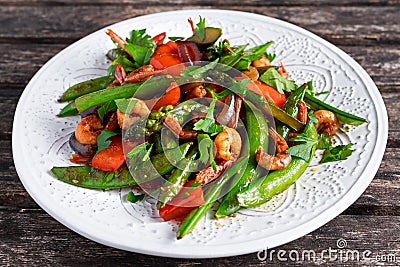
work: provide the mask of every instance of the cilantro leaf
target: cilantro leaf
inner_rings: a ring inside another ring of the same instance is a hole
[[[319,136],[317,147],[317,149],[326,149],[330,147],[331,147],[332,142],[329,133],[325,132],[324,132]]]
[[[130,203],[135,203],[144,199],[145,195],[144,194],[134,195],[134,193],[133,192],[129,192],[127,196],[127,201],[132,202]]]
[[[210,104],[207,114],[205,118],[200,120],[194,124],[194,128],[193,129],[197,131],[203,131],[210,134],[214,135],[224,130],[224,127],[220,125],[215,124],[214,115],[213,116],[215,106],[217,99],[213,99]]]
[[[196,34],[200,39],[202,42],[205,38],[206,29],[205,18],[202,18],[200,15],[199,17],[200,21],[196,24],[197,27],[195,28],[194,32],[195,36]]]
[[[335,161],[344,160],[346,159],[352,154],[353,150],[351,149],[353,145],[354,144],[350,143],[347,145],[340,145],[333,147],[328,148],[325,152],[321,160],[320,159],[320,163],[334,162]]]
[[[216,61],[210,62],[210,63],[203,66],[189,66],[184,70],[181,71],[181,76],[184,77],[191,77],[195,79],[203,78],[208,71],[213,69],[217,66],[218,62],[218,59],[214,60]]]
[[[269,68],[268,70],[259,77],[259,80],[267,84],[276,89],[279,93],[283,94],[284,92],[285,91],[290,92],[296,89],[298,87],[297,86],[293,80],[289,80],[282,77],[275,68]]]
[[[116,105],[121,112],[125,114],[131,114],[132,111],[138,100],[134,99],[116,99],[114,101]]]
[[[117,135],[117,133],[113,131],[107,130],[103,130],[97,138],[97,147],[98,147],[97,151],[95,155],[96,155],[103,150],[107,148],[111,144],[111,140],[107,140],[111,137]]]
[[[103,104],[97,111],[99,117],[103,122],[104,116],[105,114],[111,111],[115,111],[117,108],[117,107],[114,101],[112,100]]]

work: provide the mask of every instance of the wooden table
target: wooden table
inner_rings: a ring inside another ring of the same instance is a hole
[[[274,256],[273,263],[259,261],[256,253],[228,258],[200,260],[160,258],[122,251],[95,243],[71,231],[52,218],[35,203],[24,189],[16,173],[11,152],[11,136],[14,111],[19,98],[29,80],[42,65],[61,50],[77,40],[98,29],[121,20],[146,14],[178,9],[207,8],[235,9],[267,15],[291,22],[311,31],[333,43],[355,58],[369,73],[377,85],[384,99],[389,115],[389,138],[384,158],[374,179],[364,194],[342,214],[324,226],[305,236],[278,248],[286,251],[312,249],[320,252],[330,247],[335,248],[337,239],[346,239],[349,249],[370,250],[374,255],[396,254],[397,263],[385,261],[387,265],[400,265],[400,168],[399,164],[400,148],[399,132],[400,87],[400,2],[395,0],[380,1],[374,0],[326,0],[317,2],[308,0],[290,1],[282,0],[265,1],[255,0],[243,1],[193,0],[189,5],[185,1],[159,0],[118,1],[102,0],[96,2],[85,0],[68,1],[48,0],[0,0],[0,197],[0,266],[47,265],[51,266],[70,265],[74,266],[119,265],[152,266],[156,264],[188,266],[202,264],[213,266],[236,265],[262,266],[267,264],[280,265],[313,265],[312,261],[281,262]],[[350,260],[342,264],[353,265],[361,262]],[[328,261],[327,265],[338,265],[338,261]],[[361,263],[374,265],[378,263],[365,261]]]

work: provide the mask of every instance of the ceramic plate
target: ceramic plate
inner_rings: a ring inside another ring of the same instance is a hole
[[[348,160],[320,165],[315,161],[297,183],[270,202],[258,208],[240,211],[235,218],[215,220],[208,216],[203,219],[192,233],[181,240],[175,238],[176,224],[161,221],[151,199],[134,205],[125,201],[129,189],[107,191],[83,189],[63,183],[54,178],[49,171],[52,166],[72,165],[67,158],[72,153],[66,141],[78,122],[79,117],[61,118],[55,116],[63,106],[56,101],[63,91],[71,85],[84,80],[104,75],[109,63],[104,54],[114,46],[103,29],[91,34],[65,49],[44,65],[32,79],[22,94],[16,110],[13,129],[13,150],[15,165],[20,178],[26,189],[36,202],[53,217],[66,226],[85,237],[106,245],[130,251],[153,255],[189,258],[207,258],[245,254],[281,245],[300,237],[318,228],[337,216],[354,202],[368,186],[377,171],[385,149],[388,127],[386,110],[378,90],[369,76],[352,58],[328,42],[305,30],[286,22],[264,16],[241,12],[220,10],[185,10],[148,15],[131,19],[107,27],[125,37],[133,29],[147,28],[150,36],[166,31],[169,36],[190,36],[191,32],[187,18],[198,19],[199,15],[204,16],[208,25],[223,28],[223,36],[235,44],[248,43],[252,46],[271,40],[276,41],[271,50],[277,54],[276,62],[283,61],[293,79],[299,84],[312,79],[317,91],[331,90],[322,99],[344,110],[366,118],[370,122],[359,127],[350,127],[340,131],[334,142],[338,144],[354,143],[354,152]]]

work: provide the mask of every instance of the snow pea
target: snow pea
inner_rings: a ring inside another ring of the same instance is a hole
[[[177,231],[177,238],[180,239],[185,235],[189,233],[193,230],[196,225],[209,209],[211,209],[214,204],[217,200],[225,184],[233,177],[240,177],[243,170],[248,159],[248,156],[243,156],[234,163],[230,168],[225,171],[217,181],[205,194],[205,204],[191,211],[180,225]]]
[[[339,121],[340,124],[347,124],[357,126],[367,122],[369,122],[365,119],[357,116],[346,112],[332,106],[328,104],[323,101],[316,98],[310,94],[306,92],[305,95],[305,100],[306,104],[310,106],[312,110],[328,110],[334,113]]]
[[[114,76],[105,76],[97,78],[88,80],[74,85],[68,88],[59,99],[58,101],[60,102],[64,102],[73,100],[83,95],[103,89],[107,87],[114,80]]]
[[[63,108],[57,116],[62,117],[73,116],[78,114],[78,109],[77,111],[75,103],[76,102],[72,101]]]
[[[137,167],[141,172],[134,173],[135,177],[134,179],[127,167],[122,167],[115,172],[107,172],[96,169],[90,166],[78,166],[58,167],[54,167],[50,170],[58,179],[67,183],[82,187],[96,189],[105,189],[129,187],[138,184],[137,181],[143,180],[143,176],[153,172],[154,168],[158,172],[157,174],[147,178],[146,181],[158,178],[161,175],[169,173],[175,166],[167,159],[173,157],[178,161],[182,159],[187,153],[192,143],[185,143],[178,147],[153,156],[150,159],[152,163],[152,169],[145,168],[145,164]]]
[[[241,207],[253,207],[258,206],[270,200],[274,196],[284,191],[297,181],[306,170],[311,160],[310,161],[306,161],[300,158],[293,156],[292,160],[286,168],[271,172],[261,179],[259,179],[249,185],[237,194],[237,198],[238,202]],[[314,155],[316,148],[318,137],[316,129],[313,122],[309,121],[306,126],[304,132],[309,138],[315,141],[315,145],[313,146],[312,153]]]
[[[197,149],[192,149],[188,155],[189,158],[185,167],[179,168],[174,169],[171,174],[161,188],[158,200],[157,206],[159,209],[163,207],[177,195],[180,191],[192,172],[191,172],[196,163],[194,161],[198,153]]]
[[[285,103],[282,107],[282,110],[286,112],[291,116],[294,118],[296,118],[298,111],[298,107],[300,103],[303,99],[306,88],[307,88],[306,85],[302,85],[302,86],[293,91],[292,93],[287,99]],[[277,132],[285,139],[286,139],[289,133],[290,129],[289,127],[283,124],[281,124],[276,127]]]
[[[263,113],[250,102],[244,101],[245,112],[246,126],[250,148],[249,149],[249,160],[242,176],[237,177],[232,181],[230,190],[224,197],[220,206],[215,214],[217,218],[225,217],[234,213],[240,209],[239,203],[236,198],[236,194],[240,192],[245,187],[260,176],[263,171],[261,167],[258,167],[255,157],[257,150],[261,148],[266,152],[268,149],[268,124],[264,117]]]

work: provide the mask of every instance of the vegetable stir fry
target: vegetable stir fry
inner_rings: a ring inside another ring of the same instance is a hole
[[[317,149],[325,150],[320,163],[347,159],[352,153],[352,144],[333,146],[332,139],[343,124],[360,125],[368,121],[338,109],[318,99],[313,90],[312,81],[299,85],[289,78],[289,74],[282,63],[274,64],[275,54],[267,52],[273,41],[254,47],[232,44],[226,39],[222,39],[222,29],[206,26],[205,19],[200,17],[198,24],[188,19],[193,35],[188,37],[170,37],[164,32],[152,37],[144,29],[131,31],[130,36],[124,39],[110,29],[106,33],[117,46],[105,55],[112,61],[107,75],[76,84],[66,90],[58,102],[67,103],[58,115],[62,117],[80,115],[81,118],[69,140],[69,145],[74,152],[70,161],[79,165],[52,168],[52,173],[61,181],[85,188],[102,189],[135,187],[144,192],[138,196],[130,192],[126,200],[133,203],[144,200],[146,195],[156,198],[160,217],[167,221],[176,220],[181,222],[177,232],[177,238],[181,238],[193,230],[199,220],[214,206],[216,219],[233,215],[240,209],[258,206],[270,200],[296,182],[306,170]]]

